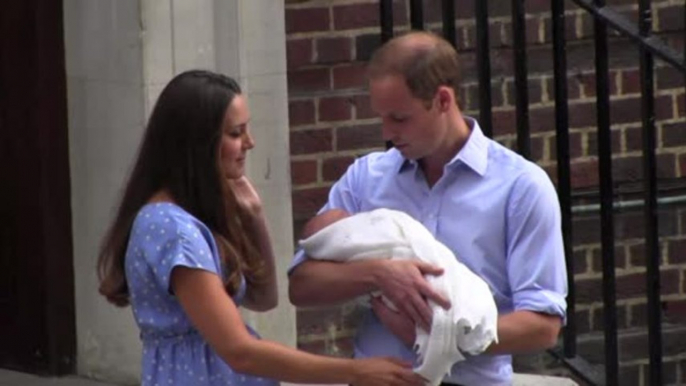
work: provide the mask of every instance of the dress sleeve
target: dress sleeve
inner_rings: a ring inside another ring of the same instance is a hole
[[[160,287],[172,293],[170,286],[170,279],[173,268],[180,266],[208,271],[217,274],[221,277],[221,266],[210,245],[214,242],[210,235],[205,234],[193,221],[176,217],[172,215],[162,216],[159,220],[152,223],[146,231],[145,240],[149,242],[145,249],[146,261]]]

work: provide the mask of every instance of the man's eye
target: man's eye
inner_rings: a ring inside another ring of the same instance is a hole
[[[393,117],[392,115],[391,120],[398,123],[400,123],[405,122],[407,118],[405,117]]]

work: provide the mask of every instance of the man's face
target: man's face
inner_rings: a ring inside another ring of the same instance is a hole
[[[423,101],[414,97],[407,87],[403,78],[396,75],[388,75],[370,81],[370,100],[372,110],[382,118],[382,135],[384,140],[390,141],[405,158],[417,160],[426,157],[436,151],[441,145],[444,130],[442,126],[443,121],[438,119],[440,115],[433,100],[428,110]]]

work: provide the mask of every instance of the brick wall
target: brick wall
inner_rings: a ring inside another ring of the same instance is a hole
[[[364,78],[364,65],[379,42],[378,3],[370,0],[303,0],[286,2],[286,19],[293,206],[296,236],[304,222],[325,202],[328,189],[356,157],[383,148],[378,121],[370,111]],[[568,77],[570,120],[570,150],[572,158],[572,184],[576,192],[594,191],[598,184],[597,163],[593,21],[585,12],[567,1]],[[623,384],[643,384],[647,371],[645,331],[645,265],[643,261],[643,216],[639,209],[623,211],[616,216],[616,246],[618,322],[623,331],[621,340]],[[614,176],[618,189],[628,191],[641,180],[641,144],[640,102],[637,47],[611,32],[610,52],[611,106]],[[686,382],[686,335],[678,326],[686,326],[686,203],[660,209],[660,245],[663,261],[661,271],[665,334],[665,378],[671,382]],[[532,157],[556,180],[550,0],[527,0],[526,5]],[[594,361],[602,361],[599,335],[602,330],[601,267],[599,221],[595,212],[574,215],[573,241],[578,299],[576,318],[581,333],[580,352]],[[684,105],[684,78],[676,71],[659,62],[655,72],[658,151],[658,177],[677,187],[670,195],[686,195],[686,109]],[[500,143],[515,148],[515,98],[511,36],[510,1],[489,1],[494,136]],[[321,309],[302,309],[298,311],[299,346],[310,351],[348,356],[358,310],[348,305]],[[456,39],[463,66],[463,84],[460,93],[461,105],[466,114],[478,116],[478,87],[476,79],[474,1],[456,1],[457,26]],[[654,1],[653,26],[671,47],[683,52],[684,0]],[[428,28],[440,32],[440,0],[426,0],[424,13]],[[409,13],[407,1],[397,0],[394,7],[395,31],[408,30]],[[609,0],[608,4],[636,20],[637,9],[636,0]],[[584,194],[574,201],[577,205],[593,203],[594,199]],[[626,199],[641,198],[627,194]]]

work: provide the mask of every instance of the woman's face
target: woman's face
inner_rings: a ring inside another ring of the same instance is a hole
[[[254,141],[248,130],[248,123],[250,119],[250,115],[244,95],[237,94],[233,99],[230,105],[227,107],[222,125],[222,134],[220,144],[220,166],[226,178],[235,179],[242,177],[245,172],[245,162],[247,151],[254,147]]]

